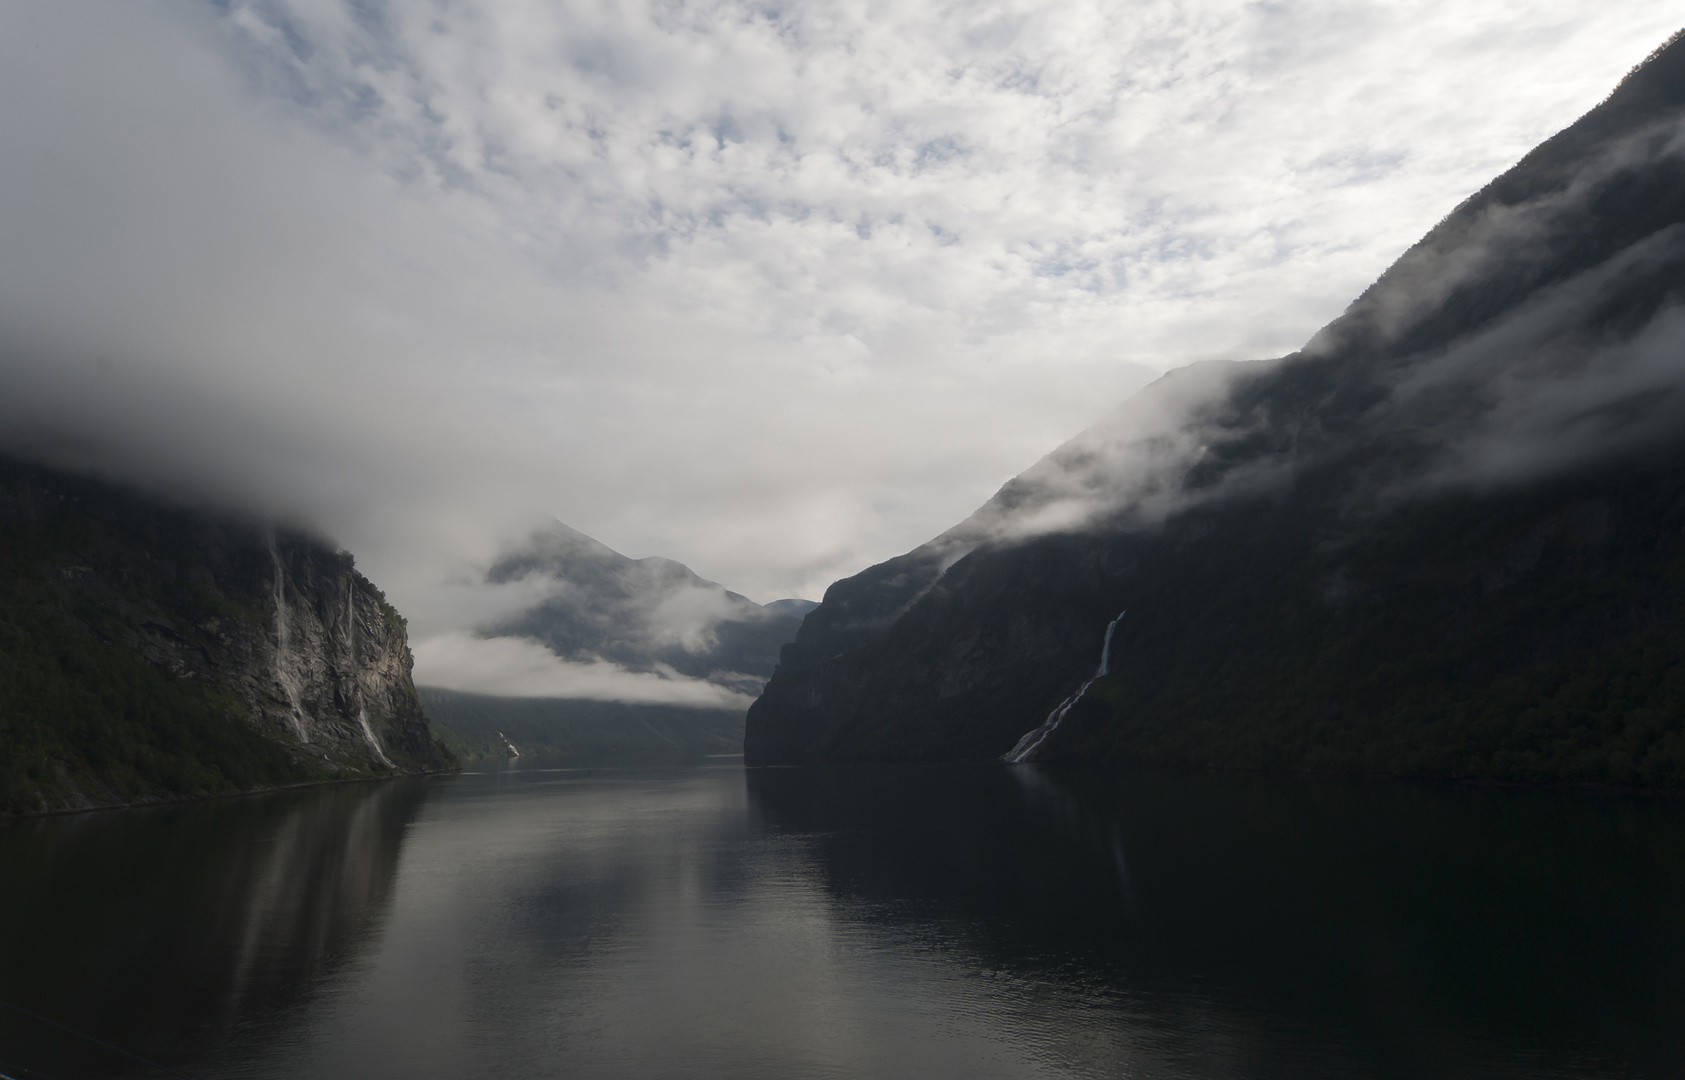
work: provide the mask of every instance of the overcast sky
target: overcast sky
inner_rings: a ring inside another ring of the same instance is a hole
[[[0,0],[0,433],[15,448],[310,523],[346,545],[427,638],[483,618],[470,582],[497,550],[552,515],[630,555],[665,554],[757,600],[819,595],[829,581],[928,540],[1159,371],[1201,359],[1277,356],[1300,345],[1455,204],[1598,101],[1676,27],[1677,6],[1656,0],[1431,0],[1241,3],[1222,0],[816,3],[372,0]]]

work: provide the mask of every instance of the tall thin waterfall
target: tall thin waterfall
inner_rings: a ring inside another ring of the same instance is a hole
[[[1127,611],[1122,611],[1107,625],[1099,665],[1094,675],[1084,682],[1075,693],[1061,702],[1040,726],[1026,733],[1001,760],[1011,763],[1021,763],[1029,760],[1031,756],[1060,725],[1074,706],[1081,700],[1094,682],[1108,674],[1110,653],[1115,629]]]
[[[274,591],[277,646],[275,664],[276,677],[286,696],[290,707],[290,717],[300,742],[309,742],[309,735],[305,727],[297,682],[289,668],[288,661],[290,650],[290,624],[285,598],[285,581],[283,564],[279,555],[274,532],[270,531],[267,538],[267,544],[274,568]]]
[[[378,740],[368,719],[357,674],[357,664],[355,630],[355,602],[356,588],[354,579],[348,579],[346,618],[349,659],[348,670],[358,710],[358,719],[365,739],[379,760],[388,768],[394,767]]]
[[[513,757],[517,757],[521,756],[520,752],[514,743],[502,732],[498,732],[500,738],[505,744]]]

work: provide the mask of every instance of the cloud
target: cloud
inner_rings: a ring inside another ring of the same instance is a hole
[[[1453,487],[1488,487],[1518,484],[1561,473],[1677,438],[1685,415],[1685,309],[1677,296],[1654,304],[1654,283],[1677,281],[1685,267],[1685,227],[1676,225],[1543,293],[1494,326],[1417,365],[1396,382],[1380,427],[1383,435],[1399,430],[1432,433],[1433,454],[1420,474],[1392,484],[1386,498],[1412,497]],[[1622,307],[1638,308],[1637,326],[1620,326],[1635,313]]]
[[[1454,203],[1599,98],[1674,25],[1671,4],[1514,0],[1488,4],[1253,4],[1216,0],[788,4],[491,1],[442,5],[241,0],[209,5],[140,0],[69,5],[0,2],[0,441],[9,448],[310,523],[343,542],[429,640],[488,618],[462,581],[551,514],[632,554],[666,554],[757,599],[817,594],[829,580],[925,540],[1158,372],[1199,359],[1274,356],[1299,344]]]
[[[539,642],[517,637],[483,637],[452,631],[421,640],[413,647],[417,684],[500,696],[587,699],[728,709],[748,708],[755,696],[707,681],[684,676],[667,667],[654,672],[633,672],[606,661],[575,662],[561,659]]]
[[[1259,375],[1274,365],[1267,362],[1231,362],[1209,361],[1171,371],[1009,482],[1001,492],[956,532],[974,530],[991,541],[1015,541],[1051,532],[1075,531],[1127,513],[1134,528],[1155,524],[1198,497],[1184,486],[1190,468],[1198,463],[1207,445],[1224,434],[1217,424],[1237,380]]]
[[[741,615],[739,608],[728,602],[721,590],[694,586],[671,591],[665,594],[648,614],[648,626],[652,632],[652,645],[675,645],[692,654],[704,654],[718,647],[717,629],[722,622]]]
[[[1588,147],[1569,173],[1548,155],[1496,187],[1534,194],[1518,201],[1475,199],[1450,217],[1299,353],[1274,362],[1194,364],[1171,372],[1009,482],[982,509],[919,552],[923,587],[975,547],[1094,527],[1140,529],[1210,500],[1287,489],[1302,469],[1346,462],[1348,510],[1382,508],[1449,489],[1526,483],[1676,440],[1685,416],[1685,298],[1676,286],[1685,271],[1685,225],[1658,226],[1649,204],[1675,183],[1685,143],[1672,119]]]
[[[750,687],[757,691],[776,662],[778,627],[794,635],[786,614],[761,606],[695,574],[681,563],[657,556],[633,560],[558,521],[501,555],[483,575],[488,588],[512,597],[523,594],[532,598],[524,607],[475,625],[480,636],[515,636],[536,639],[562,657],[578,661],[602,658],[637,672],[667,666],[735,688]]]

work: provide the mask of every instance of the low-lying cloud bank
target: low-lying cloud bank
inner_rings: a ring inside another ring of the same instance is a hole
[[[759,600],[819,593],[830,580],[926,539],[1155,372],[1203,358],[1272,356],[1296,345],[1467,191],[1593,103],[1674,24],[1664,0],[1327,5],[1255,4],[1234,0],[868,5],[258,2],[0,0],[0,443],[6,449],[312,524],[350,547],[426,639],[477,624],[482,615],[453,583],[553,513],[633,554],[664,553]]]
[[[649,672],[634,672],[604,660],[580,662],[561,659],[539,642],[517,637],[481,637],[470,633],[452,632],[421,640],[413,646],[417,684],[496,696],[562,698],[680,705],[704,708],[746,709],[755,697],[706,680],[689,677],[665,666]]]
[[[565,697],[743,708],[758,694],[777,663],[780,647],[794,638],[802,608],[764,607],[695,574],[680,562],[660,557],[632,559],[556,520],[513,547],[465,585],[477,582],[482,595],[474,607],[488,613],[471,631],[434,636],[416,650],[416,678],[424,684],[510,696]]]

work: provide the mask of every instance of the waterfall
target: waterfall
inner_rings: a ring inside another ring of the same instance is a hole
[[[359,705],[359,721],[365,739],[382,764],[389,768],[395,768],[393,763],[384,752],[369,722],[365,708]]]
[[[520,752],[513,742],[503,733],[499,732],[499,736],[506,745],[514,758],[521,756]]]
[[[1011,763],[1021,763],[1027,761],[1031,756],[1060,725],[1073,707],[1081,700],[1093,683],[1108,674],[1110,653],[1115,629],[1127,611],[1120,611],[1119,615],[1110,622],[1106,628],[1100,660],[1095,674],[1082,684],[1074,694],[1059,703],[1040,726],[1026,733],[1001,760]]]
[[[290,708],[290,717],[300,742],[310,742],[304,722],[297,683],[288,666],[288,657],[290,650],[290,624],[285,598],[285,582],[283,565],[279,554],[274,533],[272,529],[266,539],[274,570],[274,595],[276,611],[276,639],[275,672],[277,680],[286,695]]]
[[[380,762],[390,769],[394,767],[378,740],[367,717],[366,708],[363,703],[360,682],[358,678],[355,633],[355,602],[356,588],[354,578],[348,578],[347,592],[346,627],[349,661],[347,669],[358,710],[358,718],[364,738]]]

